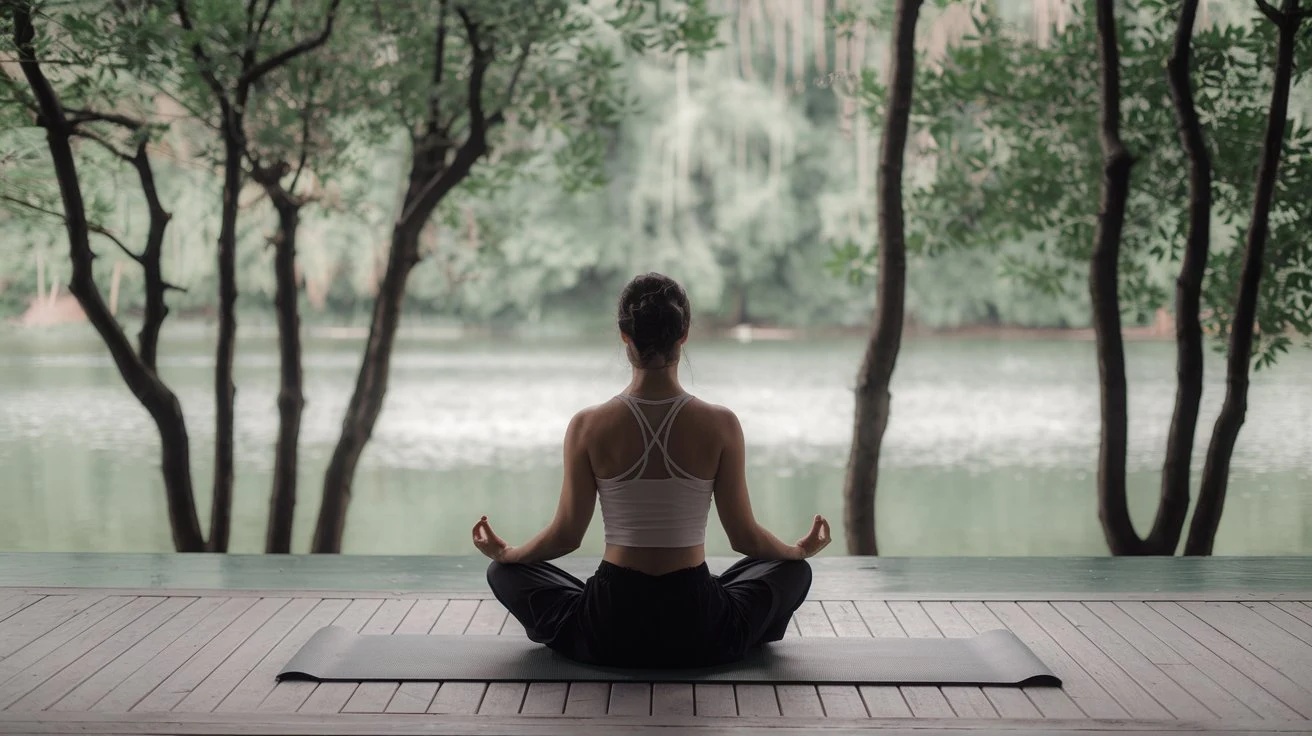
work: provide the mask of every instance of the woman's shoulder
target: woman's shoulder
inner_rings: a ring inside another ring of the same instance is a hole
[[[697,397],[693,397],[686,407],[684,411],[692,410],[698,420],[708,426],[714,428],[717,432],[733,434],[734,429],[740,425],[737,415],[728,407],[703,400]]]

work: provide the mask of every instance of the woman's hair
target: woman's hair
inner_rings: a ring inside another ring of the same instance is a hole
[[[618,326],[622,333],[630,338],[632,345],[630,358],[639,368],[659,368],[677,361],[679,341],[687,334],[691,320],[691,311],[686,293],[676,281],[660,273],[652,272],[635,277],[622,291],[618,305]]]

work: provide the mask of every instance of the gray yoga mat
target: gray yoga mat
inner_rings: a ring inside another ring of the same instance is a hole
[[[332,625],[316,632],[279,673],[278,679],[369,681],[437,681],[660,682],[664,683],[745,682],[866,685],[870,684],[1061,685],[1060,680],[1009,630],[991,630],[970,638],[792,638],[767,645],[739,663],[707,668],[668,670],[617,669],[578,664],[519,636],[360,635]]]

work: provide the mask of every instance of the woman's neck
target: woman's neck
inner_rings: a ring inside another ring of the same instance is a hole
[[[678,379],[677,370],[677,364],[670,367],[655,369],[644,369],[634,368],[631,380],[626,390],[627,394],[641,398],[657,400],[676,396],[683,393],[683,389]]]

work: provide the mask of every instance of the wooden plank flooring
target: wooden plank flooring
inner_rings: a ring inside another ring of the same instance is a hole
[[[961,637],[996,628],[1011,628],[1065,681],[1056,688],[598,683],[275,683],[278,668],[320,627],[331,624],[370,634],[400,633],[523,636],[523,628],[494,600],[405,597],[234,596],[181,594],[117,595],[72,590],[49,596],[0,587],[0,732],[17,723],[38,733],[86,727],[78,714],[101,713],[111,724],[133,715],[152,723],[211,729],[228,713],[234,724],[276,724],[358,722],[342,714],[429,714],[458,719],[550,716],[568,719],[606,718],[606,723],[650,722],[793,727],[822,719],[840,730],[853,723],[959,724],[988,728],[1047,722],[1055,731],[1094,721],[1109,730],[1134,730],[1125,724],[1159,724],[1163,730],[1264,730],[1281,733],[1312,729],[1312,608],[1305,601],[1121,601],[833,600],[805,602],[794,618],[788,637]]]

